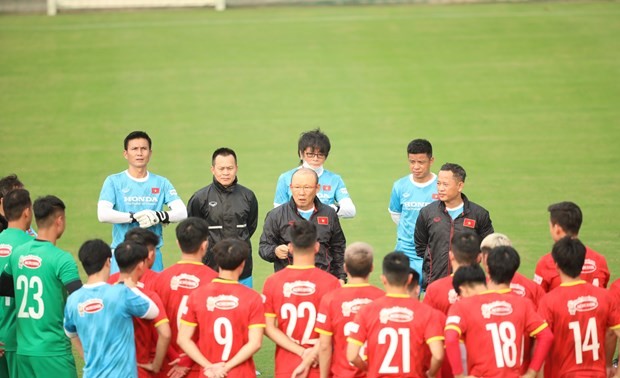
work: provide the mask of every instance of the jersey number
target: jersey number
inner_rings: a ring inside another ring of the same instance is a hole
[[[344,332],[345,339],[351,335],[356,327],[354,321],[350,321],[345,324],[345,325],[343,329],[343,334]],[[365,356],[365,352],[367,344],[366,341],[362,347],[361,347],[359,352],[359,356],[363,358]]]
[[[490,323],[486,325],[486,329],[491,332],[496,364],[497,368],[502,368],[507,367],[511,368],[515,366],[517,361],[517,356],[516,333],[515,327],[512,322],[505,321],[498,324],[496,323]]]
[[[42,299],[43,291],[43,285],[41,279],[35,276],[28,280],[27,276],[18,276],[16,283],[16,290],[23,291],[22,301],[17,316],[20,318],[25,318],[42,319],[44,312],[44,303]],[[32,294],[32,299],[36,302],[36,306],[27,307],[27,305],[29,294]]]
[[[316,315],[316,310],[314,304],[308,301],[299,303],[297,307],[291,303],[284,303],[281,308],[281,315],[282,319],[288,319],[289,321],[286,330],[286,334],[293,340],[301,345],[315,344],[318,340],[310,338],[315,325]],[[295,340],[293,337],[296,325],[298,319],[302,319],[307,317],[307,322],[301,341]]]
[[[222,354],[221,361],[228,361],[231,351],[233,343],[233,334],[232,325],[229,319],[224,317],[220,317],[215,320],[213,327],[213,330],[215,339],[218,344],[224,347]]]
[[[568,326],[573,331],[575,347],[575,352],[576,364],[583,364],[583,353],[591,350],[593,354],[592,361],[598,361],[599,357],[599,351],[600,343],[599,345],[596,321],[594,317],[590,317],[587,322],[585,336],[582,341],[580,323],[577,321],[570,322]]]
[[[378,335],[378,344],[388,344],[388,338],[389,341],[388,349],[379,370],[379,374],[393,374],[410,373],[410,329],[406,328],[401,328],[397,329],[391,328],[382,328]],[[400,343],[402,356],[401,358],[402,364],[402,373],[400,370],[398,365],[392,365],[395,356]]]

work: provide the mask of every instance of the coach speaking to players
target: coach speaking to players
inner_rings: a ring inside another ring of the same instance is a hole
[[[274,263],[274,271],[279,271],[293,262],[288,246],[291,241],[289,233],[289,226],[295,221],[304,219],[316,224],[318,233],[319,250],[315,257],[315,266],[330,273],[344,282],[347,278],[343,268],[344,262],[344,252],[346,245],[346,240],[340,225],[338,217],[334,209],[320,202],[316,195],[320,188],[317,174],[312,169],[300,168],[293,174],[290,186],[293,195],[289,202],[275,208],[268,213],[265,220],[260,242],[259,254],[264,260]]]
[[[414,237],[416,254],[423,259],[424,288],[433,281],[446,276],[452,273],[449,261],[450,240],[454,233],[469,230],[479,235],[481,240],[494,231],[488,211],[482,207],[470,201],[462,192],[466,176],[465,170],[459,164],[447,163],[440,168],[437,180],[437,190],[440,201],[435,201],[421,210],[416,223]]]

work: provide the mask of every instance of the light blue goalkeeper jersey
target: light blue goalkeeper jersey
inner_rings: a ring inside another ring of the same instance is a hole
[[[132,316],[141,317],[147,313],[150,303],[147,299],[121,284],[111,285],[103,283],[84,286],[70,295],[67,301],[64,313],[64,324],[65,332],[70,336],[78,335],[83,346],[85,363],[83,378],[125,377],[130,378],[138,377],[134,337],[134,330]]]
[[[397,241],[395,250],[404,252],[412,262],[419,260],[420,270],[422,259],[418,258],[416,254],[414,240],[414,234],[416,222],[421,209],[438,198],[437,193],[437,176],[433,174],[433,178],[429,181],[423,184],[415,183],[411,174],[396,181],[393,185],[390,201],[389,208],[390,213],[396,214],[400,214],[400,220],[397,229]]]
[[[322,203],[328,205],[337,204],[343,199],[350,197],[345,184],[340,176],[330,171],[323,169],[319,177],[320,190],[317,195],[317,196]],[[301,167],[297,167],[280,175],[277,183],[275,196],[274,199],[274,207],[288,202],[291,198],[292,194],[290,187],[292,176]]]

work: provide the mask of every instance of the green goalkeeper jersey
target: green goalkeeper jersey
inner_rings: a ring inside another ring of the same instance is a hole
[[[15,302],[13,298],[9,297],[2,297],[0,300],[0,339],[4,344],[5,351],[15,352],[17,347],[16,336],[16,319]],[[14,249],[19,246],[33,240],[33,238],[24,231],[16,228],[8,228],[0,233],[0,272],[4,269]]]
[[[11,255],[5,269],[6,273],[12,276],[15,293],[15,304],[17,316],[17,354],[31,356],[55,356],[67,354],[71,354],[71,344],[69,338],[64,334],[63,321],[64,309],[67,296],[65,285],[80,279],[76,263],[70,254],[58,248],[49,242],[36,239],[16,248]]]

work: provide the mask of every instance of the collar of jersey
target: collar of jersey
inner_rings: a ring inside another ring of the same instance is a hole
[[[560,284],[560,286],[565,287],[569,287],[578,285],[587,283],[585,282],[587,281],[581,280],[573,282],[565,283]]]
[[[395,298],[410,298],[410,296],[406,294],[399,294],[393,293],[389,293],[385,295],[388,297]]]
[[[178,264],[186,264],[201,265],[205,265],[201,262],[198,262],[185,260],[181,260],[176,263]]]
[[[510,293],[512,289],[510,288],[505,288],[507,289],[489,290],[488,290],[480,294],[494,293],[503,294],[505,294]]]
[[[345,287],[354,288],[363,287],[368,287],[371,285],[368,283],[360,283],[358,284],[346,284],[341,287]]]
[[[211,281],[211,282],[215,282],[225,284],[239,284],[239,282],[237,281],[229,280],[220,278],[216,278]]]
[[[145,182],[149,179],[150,175],[149,171],[147,169],[147,173],[145,177],[143,178],[136,178],[130,175],[128,171],[129,170],[125,170],[126,176],[130,179],[136,182]]]
[[[316,266],[312,265],[305,265],[301,266],[289,265],[285,268],[301,270],[314,268]]]
[[[89,289],[98,287],[106,285],[108,283],[101,281],[103,282],[99,282],[91,284],[84,284],[83,287]]]

